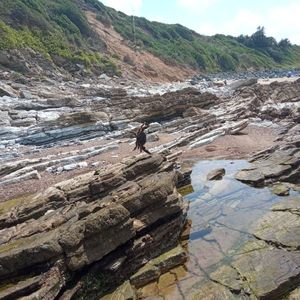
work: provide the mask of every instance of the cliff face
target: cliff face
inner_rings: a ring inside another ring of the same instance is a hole
[[[0,298],[28,296],[26,299],[54,299],[58,294],[62,295],[68,286],[81,282],[80,294],[88,295],[92,285],[94,298],[109,287],[132,274],[149,260],[176,246],[185,218],[186,206],[175,188],[176,176],[173,170],[173,164],[165,161],[165,157],[155,154],[151,157],[140,156],[135,159],[128,159],[106,170],[88,173],[56,185],[36,195],[10,200],[0,204],[0,281],[6,283],[1,287]],[[104,283],[99,280],[95,282],[96,287],[88,280],[96,267],[98,276],[103,274],[112,281]]]
[[[237,71],[251,69],[291,68],[299,66],[300,48],[287,42],[278,43],[272,38],[265,36],[263,31],[254,34],[250,37],[236,38],[219,34],[210,37],[201,35],[179,24],[172,25],[149,21],[144,18],[135,17],[135,36],[133,36],[132,17],[105,6],[99,0],[17,0],[13,1],[3,0],[0,4],[0,68],[35,75],[73,74],[86,76],[91,75],[99,75],[103,73],[119,75],[122,73],[125,77],[146,78],[155,81],[172,81],[185,78],[199,72]],[[261,40],[259,44],[255,38],[258,33]]]

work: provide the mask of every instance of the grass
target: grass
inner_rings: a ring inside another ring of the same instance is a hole
[[[92,70],[96,68],[111,74],[119,74],[119,70],[106,53],[105,41],[100,39],[88,23],[84,10],[91,10],[97,15],[97,19],[107,27],[113,26],[122,36],[127,44],[137,50],[147,50],[158,57],[168,64],[173,65],[184,65],[203,72],[240,71],[250,69],[268,69],[286,67],[300,67],[300,47],[290,45],[286,39],[282,43],[278,43],[273,39],[264,35],[263,26],[251,36],[241,36],[237,38],[218,34],[211,37],[200,35],[179,24],[165,24],[157,22],[151,22],[144,18],[135,17],[135,35],[133,34],[132,17],[105,6],[97,0],[1,0],[0,5],[0,50],[31,48],[36,51],[43,54],[45,58],[59,65],[60,57],[65,62],[84,65]]]
[[[238,38],[218,34],[211,37],[200,35],[193,31],[179,24],[168,25],[157,22],[151,22],[144,18],[135,17],[135,39],[132,27],[132,17],[126,15],[122,13],[106,7],[94,0],[86,1],[94,8],[98,15],[99,20],[104,19],[106,23],[114,27],[132,47],[146,50],[159,57],[167,63],[181,65],[187,65],[192,68],[206,72],[231,71],[237,71],[250,69],[269,69],[283,67],[295,67],[299,65],[299,59],[300,49],[296,46],[292,46],[288,49],[281,49],[274,39],[263,35],[259,35],[263,40],[272,43],[265,48],[258,47],[257,36],[257,32],[247,39],[252,42],[252,48],[240,42]]]
[[[101,40],[96,38],[95,34],[88,23],[84,13],[80,7],[76,2],[68,0],[2,0],[0,4],[0,50],[19,49],[30,48],[44,55],[45,59],[47,59],[57,63],[59,57],[70,63],[77,64],[82,64],[88,67],[96,67],[104,72],[111,74],[118,74],[119,72],[116,65],[108,57],[103,54],[104,44]]]

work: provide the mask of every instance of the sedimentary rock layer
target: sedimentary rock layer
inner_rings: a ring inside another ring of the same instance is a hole
[[[38,194],[0,203],[0,280],[6,283],[1,287],[0,298],[19,296],[27,296],[32,300],[35,296],[39,299],[53,299],[67,287],[72,276],[85,270],[95,263],[101,265],[101,271],[108,269],[117,273],[116,277],[134,272],[148,260],[175,246],[182,227],[186,208],[175,187],[176,175],[173,171],[173,164],[166,161],[163,156],[153,155],[152,157],[144,156],[134,159],[128,159],[108,169],[88,173],[56,185]],[[83,279],[81,292],[85,290],[85,282]],[[82,277],[77,275],[77,282]]]

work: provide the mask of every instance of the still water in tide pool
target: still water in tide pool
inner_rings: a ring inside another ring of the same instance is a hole
[[[253,188],[238,181],[234,177],[237,171],[250,166],[249,162],[242,160],[228,161],[223,159],[216,161],[202,161],[195,164],[192,174],[192,182],[193,192],[185,196],[186,201],[189,201],[188,224],[182,236],[182,244],[188,255],[188,260],[185,265],[179,267],[161,276],[158,281],[152,283],[140,290],[140,294],[142,297],[156,296],[160,299],[191,299],[209,279],[209,274],[222,265],[229,263],[245,242],[253,238],[250,233],[257,220],[270,209],[273,204],[283,199],[272,194],[268,188]],[[226,173],[223,179],[218,181],[207,181],[206,177],[209,172],[218,168],[225,168]]]

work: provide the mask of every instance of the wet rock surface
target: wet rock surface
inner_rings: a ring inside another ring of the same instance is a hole
[[[145,286],[147,284],[158,279],[161,275],[179,265],[182,265],[187,259],[186,252],[179,246],[169,251],[149,262],[146,265],[130,278],[131,284],[137,287]]]
[[[236,294],[240,295],[245,299],[282,299],[292,291],[299,285],[300,277],[300,268],[299,239],[300,235],[299,228],[299,219],[300,197],[286,200],[272,207],[271,212],[267,213],[258,223],[252,234],[257,238],[245,244],[237,255],[230,264],[230,266],[222,267],[211,275],[212,281],[219,284],[221,289],[226,288],[229,299],[233,299]]]

